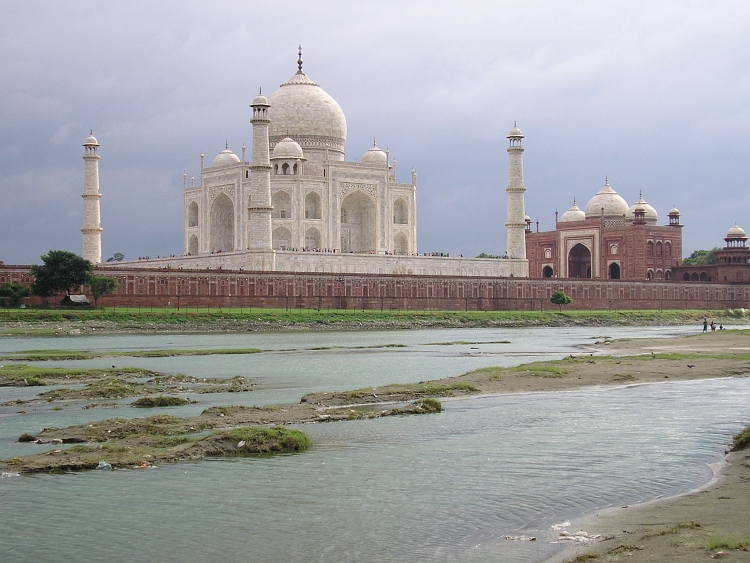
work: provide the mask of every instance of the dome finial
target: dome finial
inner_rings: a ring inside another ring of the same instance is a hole
[[[576,198],[574,197],[573,205],[576,206],[577,204],[576,202]]]
[[[225,143],[225,150],[228,150],[228,140],[226,140]]]
[[[259,87],[259,96],[262,95],[262,87]]]
[[[303,74],[302,68],[303,62],[302,57],[301,59],[302,54],[302,50],[301,43],[298,47],[298,62],[297,60],[298,68],[298,72],[299,74]]]
[[[608,180],[608,176],[605,176],[605,185],[609,185]]]
[[[376,146],[376,139],[374,136],[373,141],[373,148],[377,147]]]
[[[514,127],[517,127],[517,122],[518,121],[514,120]]]

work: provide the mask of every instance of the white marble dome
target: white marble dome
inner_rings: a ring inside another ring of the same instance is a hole
[[[300,145],[296,141],[289,137],[287,137],[276,144],[273,150],[271,158],[276,159],[280,158],[287,159],[304,159],[303,151]]]
[[[386,153],[374,145],[364,154],[361,160],[361,163],[366,164],[383,166],[388,164],[387,157]]]
[[[513,137],[524,137],[520,129],[515,126],[509,131],[508,138]]]
[[[642,209],[644,212],[644,218],[647,224],[657,224],[658,220],[658,214],[655,209],[644,200],[643,199],[642,194],[640,194],[639,199],[628,209],[627,216],[627,221],[633,221],[635,218],[635,209]]]
[[[601,217],[603,207],[605,218],[612,218],[614,217],[621,218],[628,213],[629,207],[626,201],[611,187],[607,181],[602,189],[591,198],[585,208],[585,215],[587,219],[595,219]]]
[[[574,200],[573,206],[570,208],[560,217],[559,222],[573,222],[584,221],[586,218],[584,211],[579,208]]]
[[[240,159],[228,148],[218,154],[213,161],[212,166],[221,166],[235,164],[240,162]]]
[[[669,215],[672,216],[676,215],[680,215],[680,214],[679,210],[675,207],[674,207],[669,211]]]
[[[98,140],[92,134],[85,140],[84,145],[84,146],[88,145],[95,146],[99,146]]]
[[[726,238],[728,239],[735,238],[746,238],[746,234],[744,230],[736,224],[728,230]]]
[[[268,99],[271,106],[267,113],[270,119],[269,138],[272,143],[287,137],[292,137],[305,149],[311,148],[318,149],[333,148],[343,152],[347,134],[347,128],[345,116],[339,104],[317,84],[308,78],[300,69],[291,79],[280,86]]]

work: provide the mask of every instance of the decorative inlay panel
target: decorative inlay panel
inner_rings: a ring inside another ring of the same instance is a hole
[[[356,190],[360,190],[369,195],[375,200],[377,200],[377,187],[375,184],[342,182],[340,185],[340,193],[342,198],[351,192]]]
[[[218,193],[223,193],[229,197],[233,202],[235,197],[235,190],[234,186],[214,186],[209,188],[208,192],[209,196],[209,201],[211,202],[220,194]]]

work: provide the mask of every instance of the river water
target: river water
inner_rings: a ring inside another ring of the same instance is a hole
[[[561,548],[547,537],[550,525],[605,507],[634,503],[684,492],[707,481],[712,474],[707,464],[719,460],[731,436],[747,424],[750,378],[646,385],[552,393],[534,393],[445,401],[443,414],[303,426],[315,445],[305,454],[183,463],[142,471],[89,472],[0,479],[0,561],[27,562],[63,561],[320,562],[517,562],[542,561]],[[439,378],[490,365],[510,365],[577,352],[574,346],[607,337],[662,337],[695,329],[694,328],[569,328],[438,330],[358,332],[295,332],[230,335],[127,335],[95,337],[0,339],[0,350],[59,349],[113,350],[254,347],[269,351],[253,355],[114,359],[45,363],[78,367],[116,364],[147,367],[162,372],[214,377],[242,375],[256,379],[259,387],[249,394],[196,395],[201,404],[149,412],[193,415],[212,404],[268,404],[298,400],[304,393]],[[80,403],[55,412],[49,408],[0,408],[0,459],[50,447],[15,443],[19,433],[111,417],[143,416],[143,411],[126,407],[82,410]],[[0,388],[0,400],[28,396],[39,390]],[[507,541],[504,535],[537,535],[537,542]],[[400,348],[360,348],[397,343]]]

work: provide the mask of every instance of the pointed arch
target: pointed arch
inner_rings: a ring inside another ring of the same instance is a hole
[[[282,190],[273,194],[272,201],[273,210],[272,215],[273,218],[292,218],[292,209],[291,198],[289,194]]]
[[[407,236],[403,233],[397,233],[394,238],[394,250],[395,254],[408,254],[408,240]]]
[[[228,252],[234,250],[234,205],[227,195],[220,193],[214,200],[211,207],[210,220],[210,252]]]
[[[321,219],[321,209],[322,209],[320,196],[315,192],[309,192],[305,198],[305,219]]]
[[[194,201],[189,204],[188,209],[188,227],[197,227],[199,219],[199,211],[197,203]]]
[[[341,252],[376,252],[376,209],[374,201],[361,191],[357,190],[346,196],[341,202]]]
[[[408,224],[408,204],[403,199],[399,198],[394,202],[393,215],[394,215],[393,220],[394,224]]]
[[[587,247],[580,243],[578,243],[571,249],[568,255],[568,278],[591,278],[591,252]]]
[[[188,255],[197,255],[199,252],[199,244],[198,237],[194,234],[189,237],[188,246]]]
[[[272,243],[273,249],[278,250],[285,250],[291,247],[291,233],[288,228],[282,227],[278,227],[273,230],[272,237]]]
[[[320,249],[321,245],[321,238],[320,231],[316,228],[312,227],[307,230],[305,234],[305,247],[309,250]]]

